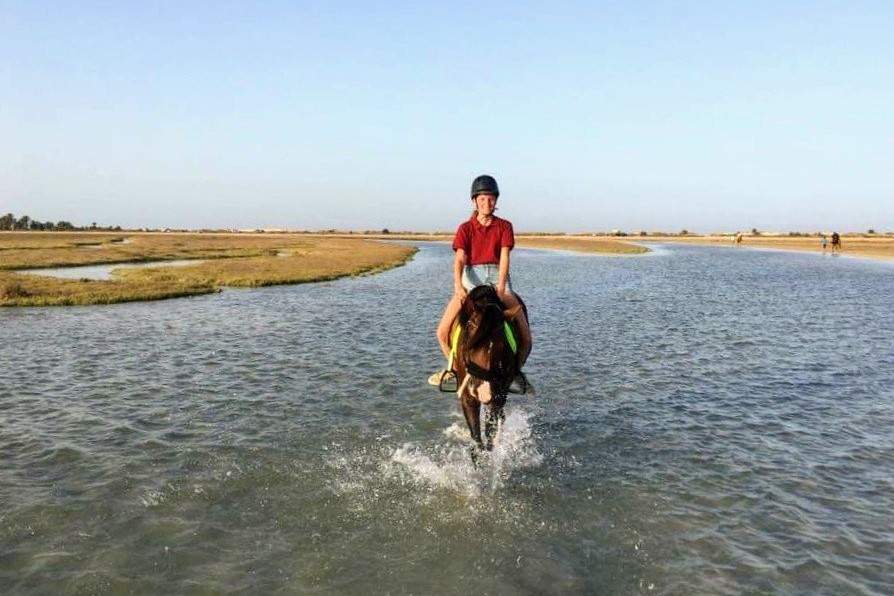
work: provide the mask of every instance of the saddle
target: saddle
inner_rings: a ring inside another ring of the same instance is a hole
[[[457,318],[453,324],[449,344],[451,349],[450,356],[448,360],[448,370],[453,372],[453,365],[455,361],[458,347],[460,342],[463,329]],[[519,332],[517,328],[517,323],[513,320],[512,322],[504,321],[503,325],[504,334],[513,354],[518,354],[518,341],[517,339]]]

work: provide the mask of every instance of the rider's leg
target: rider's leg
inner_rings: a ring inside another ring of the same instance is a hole
[[[450,352],[449,339],[449,335],[453,322],[461,309],[462,303],[461,299],[454,295],[446,306],[445,311],[439,324],[436,333],[437,338],[445,358],[449,360]]]

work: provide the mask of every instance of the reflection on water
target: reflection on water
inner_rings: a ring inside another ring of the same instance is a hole
[[[717,594],[764,593],[894,593],[894,482],[894,317],[890,309],[894,270],[889,264],[786,253],[668,245],[645,257],[618,259],[519,249],[515,256],[513,283],[529,304],[536,345],[528,368],[540,395],[511,401],[501,445],[479,470],[469,465],[465,427],[455,397],[427,386],[424,379],[441,363],[433,329],[450,291],[450,248],[431,243],[406,266],[379,275],[326,283],[245,290],[179,300],[97,307],[4,310],[0,358],[0,593],[110,593],[269,592]]]

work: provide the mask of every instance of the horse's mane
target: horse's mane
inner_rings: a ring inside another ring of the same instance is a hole
[[[460,312],[460,322],[465,329],[469,321],[477,313],[481,314],[477,326],[472,333],[463,335],[464,349],[471,350],[476,348],[493,336],[495,331],[499,330],[502,338],[502,327],[505,320],[504,311],[505,307],[494,288],[488,285],[482,285],[474,288],[468,295]]]

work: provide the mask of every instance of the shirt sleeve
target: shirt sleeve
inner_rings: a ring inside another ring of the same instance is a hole
[[[452,249],[455,251],[461,248],[468,256],[471,252],[471,240],[469,226],[464,223],[460,224],[456,231],[452,246]]]
[[[501,235],[500,246],[501,248],[506,247],[512,249],[515,243],[514,238],[514,233],[512,224],[508,221],[505,221],[505,225],[503,227]]]

